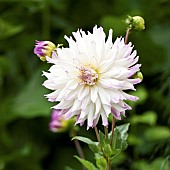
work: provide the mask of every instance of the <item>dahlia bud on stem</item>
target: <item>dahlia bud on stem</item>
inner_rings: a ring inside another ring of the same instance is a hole
[[[145,29],[145,22],[143,18],[139,16],[133,16],[135,17],[127,16],[127,18],[125,20],[125,24],[127,25],[128,29],[131,29],[137,31],[141,31]]]
[[[41,59],[39,60],[46,61],[46,57],[50,57],[50,59],[52,55],[52,51],[56,48],[55,44],[54,44],[50,41],[36,41],[35,47],[34,49],[34,53]]]

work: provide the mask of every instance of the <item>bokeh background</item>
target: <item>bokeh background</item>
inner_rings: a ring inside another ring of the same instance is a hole
[[[113,163],[115,167],[114,170],[168,170],[170,167],[170,61],[170,0],[133,0],[129,1],[125,0],[0,0],[0,170],[72,170],[70,169],[80,170],[82,165],[72,156],[76,154],[73,142],[70,140],[68,132],[57,134],[49,131],[49,124],[52,104],[47,101],[43,95],[49,92],[41,85],[45,78],[41,76],[43,70],[47,70],[49,65],[40,61],[33,52],[35,40],[50,40],[56,43],[62,43],[67,46],[64,35],[70,36],[72,31],[76,31],[79,27],[85,30],[92,30],[94,25],[102,26],[107,34],[111,27],[114,31],[114,39],[118,36],[125,36],[125,26],[123,22],[127,15],[141,15],[145,20],[147,29],[142,32],[133,32],[130,36],[129,40],[133,43],[138,52],[142,66],[141,70],[144,76],[144,80],[141,84],[136,86],[138,91],[134,92],[141,99],[135,103],[129,103],[134,109],[126,113],[127,117],[121,121],[117,121],[117,125],[129,122],[131,123],[128,141],[129,145],[128,149],[117,157]],[[82,127],[79,132],[80,135],[87,136],[95,140],[94,131],[91,129],[86,132],[86,127]],[[93,161],[93,153],[82,143],[85,155],[88,159]]]

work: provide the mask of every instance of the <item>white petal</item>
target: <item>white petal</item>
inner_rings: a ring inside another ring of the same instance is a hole
[[[90,107],[89,112],[87,118],[87,127],[93,127],[93,123],[94,109],[94,105],[92,102],[89,107]]]
[[[79,110],[80,110],[81,102],[82,101],[76,100],[75,99],[73,106],[71,108],[71,112],[73,112]]]
[[[90,88],[91,94],[91,99],[94,104],[98,96],[98,89],[96,85],[95,85]]]
[[[102,125],[107,127],[108,125],[108,118],[104,110],[103,111],[103,107],[100,112],[102,119]]]
[[[100,98],[102,104],[110,105],[110,95],[108,95],[107,91],[106,93],[107,89],[104,89],[100,87],[97,88],[99,88],[98,91]]]
[[[87,86],[83,86],[83,89],[80,90],[78,94],[78,98],[79,100],[83,100],[89,93],[89,87]]]

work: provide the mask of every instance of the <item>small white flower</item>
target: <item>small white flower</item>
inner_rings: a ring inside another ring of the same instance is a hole
[[[87,119],[87,128],[96,126],[101,115],[103,126],[108,126],[108,117],[111,112],[116,119],[121,119],[121,114],[125,115],[125,111],[132,108],[123,101],[126,100],[130,100],[134,101],[138,99],[137,97],[127,94],[124,90],[135,90],[134,85],[142,81],[138,78],[134,79],[131,77],[139,70],[140,64],[135,64],[138,62],[138,58],[136,51],[131,52],[133,48],[131,43],[124,45],[124,38],[117,38],[113,44],[112,39],[112,30],[109,30],[109,35],[106,41],[105,40],[106,36],[102,27],[98,28],[96,25],[93,29],[93,33],[88,32],[87,35],[84,31],[80,30],[73,32],[73,37],[65,37],[69,44],[68,48],[57,49],[57,56],[54,52],[52,58],[47,57],[47,61],[53,64],[49,70],[49,72],[42,72],[47,78],[43,85],[47,88],[53,90],[53,92],[45,96],[51,101],[58,101],[59,103],[52,108],[57,109],[61,109],[60,115],[65,115],[66,120],[74,116],[77,116],[76,124],[83,125]]]

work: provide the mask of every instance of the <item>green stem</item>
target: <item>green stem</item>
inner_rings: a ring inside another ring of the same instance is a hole
[[[100,144],[100,139],[97,127],[96,126],[94,127],[97,139],[99,143],[99,145],[103,154],[103,155],[107,162],[107,170],[111,170],[111,168],[110,159],[107,157],[106,156],[104,153],[101,143]],[[105,128],[107,127],[104,128],[105,132],[105,136],[109,137],[108,136],[108,130]]]
[[[80,144],[78,140],[74,140],[74,142],[77,152],[80,157],[80,158],[85,159],[83,151]]]
[[[104,126],[105,135],[105,139],[108,139],[108,128]]]
[[[105,156],[102,146],[100,142],[100,139],[97,127],[96,126],[94,127],[97,139],[99,143],[100,148],[104,156],[105,158]]]
[[[113,117],[112,122],[112,133],[110,143],[111,148],[112,146],[114,134],[114,130],[116,119],[117,118]]]
[[[99,143],[100,146],[101,144],[100,143],[100,139],[97,127],[96,126],[94,127],[97,139]]]
[[[130,34],[131,29],[129,27],[126,32],[125,40],[125,44],[129,43],[128,42],[129,32]]]
[[[108,158],[107,163],[107,170],[111,170],[111,165],[110,158]]]
[[[81,146],[79,141],[78,140],[74,140],[74,143],[78,154],[80,158],[85,159],[84,153]],[[70,132],[70,136],[71,138],[77,135],[76,134],[76,133],[74,129],[73,128]],[[83,170],[88,170],[84,167],[83,165]]]

